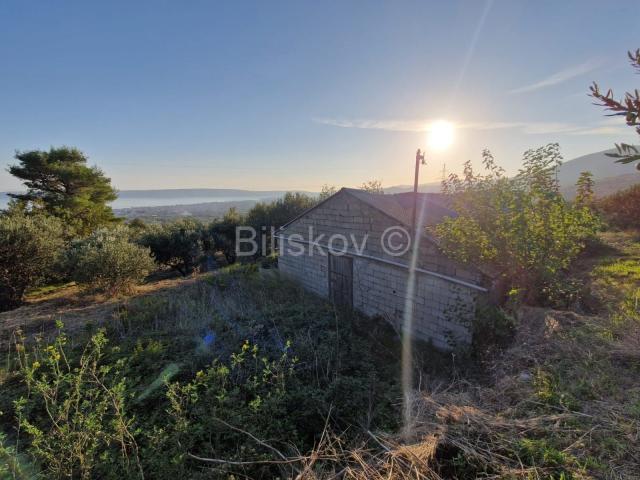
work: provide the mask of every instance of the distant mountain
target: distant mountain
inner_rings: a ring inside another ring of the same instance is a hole
[[[640,172],[637,171],[634,164],[626,164],[616,163],[614,158],[606,156],[606,153],[614,153],[616,149],[607,150],[586,155],[567,161],[560,167],[559,178],[560,183],[562,187],[574,185],[578,178],[581,172],[590,171],[593,175],[596,181],[624,175],[636,174],[640,183]]]
[[[595,182],[595,192],[598,197],[606,196],[631,186],[640,182],[640,173],[636,169],[634,164],[617,164],[613,158],[606,156],[606,153],[614,153],[615,149],[607,150],[586,155],[564,162],[559,169],[558,177],[563,194],[568,198],[575,196],[575,184],[581,172],[590,171],[593,175]],[[419,184],[419,191],[428,193],[439,192],[441,187],[440,182]],[[413,190],[413,185],[399,185],[385,188],[385,193],[399,193]]]

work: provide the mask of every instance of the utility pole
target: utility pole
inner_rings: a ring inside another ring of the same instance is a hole
[[[414,187],[413,210],[412,221],[413,233],[417,235],[417,225],[416,221],[417,211],[417,200],[418,188],[419,170],[420,164],[426,165],[424,152],[422,152],[419,148],[416,153],[415,173],[414,182]]]

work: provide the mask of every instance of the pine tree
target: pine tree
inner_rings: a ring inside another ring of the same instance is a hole
[[[20,164],[10,166],[9,172],[21,180],[27,188],[27,192],[23,194],[9,194],[18,201],[29,211],[42,211],[62,219],[67,227],[77,234],[85,235],[97,228],[118,221],[108,203],[116,199],[117,194],[110,181],[97,166],[87,167],[87,157],[77,148],[62,147],[60,148],[51,148],[48,152],[36,150],[16,153],[15,157]]]

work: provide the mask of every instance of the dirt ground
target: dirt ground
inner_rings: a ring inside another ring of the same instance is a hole
[[[133,299],[150,295],[170,295],[183,288],[203,279],[205,274],[187,277],[177,277],[152,280],[136,288],[135,292],[129,295],[109,298],[98,294],[92,294],[84,292],[75,285],[64,286],[47,293],[38,293],[27,296],[27,302],[18,309],[0,313],[0,351],[6,351],[13,342],[15,331],[19,328],[26,336],[41,335],[46,339],[50,337],[56,330],[56,321],[64,322],[66,332],[71,333],[80,331],[90,326],[99,326],[113,318],[114,313],[120,305]]]

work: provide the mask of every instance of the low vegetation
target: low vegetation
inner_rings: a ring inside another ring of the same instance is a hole
[[[343,433],[345,445],[360,442],[369,430],[394,430],[398,428],[399,377],[399,346],[396,334],[382,321],[372,321],[333,310],[331,306],[272,274],[262,274],[253,266],[235,266],[222,273],[204,279],[175,294],[162,297],[151,296],[122,304],[113,319],[97,329],[86,343],[65,333],[63,326],[53,340],[31,342],[19,337],[12,351],[17,353],[3,370],[0,408],[5,426],[16,422],[11,436],[19,435],[21,449],[48,477],[107,478],[147,478],[224,476],[231,473],[269,479],[291,469],[272,461],[273,455],[291,457],[311,452],[322,431],[330,427]],[[196,457],[221,459],[217,461],[200,461]]]
[[[131,291],[133,286],[140,283],[154,268],[154,263],[151,258],[149,249],[142,247],[131,240],[132,233],[129,228],[121,226],[110,229],[98,229],[86,238],[73,241],[65,253],[65,267],[69,272],[70,278],[79,284],[94,290],[101,291],[111,295]]]

